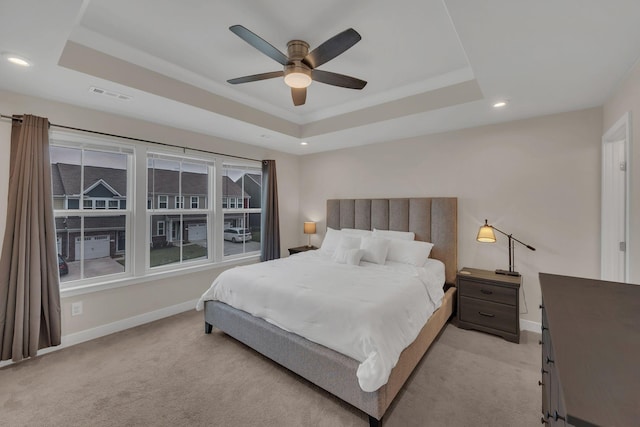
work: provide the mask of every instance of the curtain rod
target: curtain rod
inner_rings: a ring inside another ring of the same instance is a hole
[[[96,131],[73,127],[59,124],[49,123],[49,126],[65,129],[112,137],[141,142],[164,146],[168,147],[181,148],[184,150],[189,150],[228,157],[259,162],[262,162],[262,160],[239,156],[226,154],[200,149],[192,148],[166,143],[143,139]],[[22,121],[22,115],[16,117],[0,114],[0,118]]]

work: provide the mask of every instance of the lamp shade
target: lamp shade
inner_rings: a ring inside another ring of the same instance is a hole
[[[304,222],[304,234],[315,234],[316,232],[316,223],[314,222]]]
[[[478,232],[477,237],[477,241],[481,242],[485,242],[492,243],[496,242],[496,239],[493,228],[485,221],[485,225],[481,226]]]

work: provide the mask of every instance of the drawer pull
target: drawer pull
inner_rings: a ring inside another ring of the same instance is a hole
[[[493,314],[480,311],[477,313],[483,316],[492,318],[496,316]]]
[[[547,414],[547,418],[543,417],[541,417],[541,423],[544,424],[548,424],[548,420],[549,414]]]
[[[540,345],[544,344],[543,343],[543,340],[539,340],[538,343]]]
[[[541,386],[545,384],[543,382],[539,380],[538,383],[539,386]]]
[[[544,370],[542,367],[541,371],[541,375],[542,373],[543,375],[548,373],[550,371]]]
[[[493,294],[493,292],[489,290],[481,289],[480,292],[484,294],[489,295]]]
[[[544,331],[549,329],[548,327],[543,326],[542,325],[541,330],[543,333]]]
[[[554,360],[553,360],[548,357],[546,357],[546,362],[547,364],[552,363],[554,363]]]
[[[544,309],[544,307],[541,303],[539,306],[539,309]]]
[[[560,416],[556,410],[555,413],[554,418],[556,422],[559,419],[563,420],[561,421],[566,421],[564,417]]]

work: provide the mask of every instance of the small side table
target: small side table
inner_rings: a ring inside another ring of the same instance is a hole
[[[509,341],[519,343],[520,338],[519,315],[519,290],[522,281],[520,276],[512,276],[497,274],[492,271],[464,267],[457,275],[458,326],[465,329],[473,329],[497,335]]]
[[[315,250],[318,249],[317,247],[313,246],[309,246],[303,245],[305,246],[302,246],[291,248],[288,249],[289,253],[289,255],[297,254],[298,253],[307,251],[311,250]]]

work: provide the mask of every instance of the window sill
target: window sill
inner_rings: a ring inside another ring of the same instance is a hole
[[[156,280],[166,278],[204,271],[220,269],[229,266],[240,265],[248,263],[259,262],[260,258],[259,253],[254,255],[238,258],[228,259],[217,263],[192,266],[176,269],[170,271],[148,272],[144,276],[120,278],[103,282],[82,285],[75,287],[60,290],[60,294],[61,298],[65,298],[97,292],[124,287]]]

